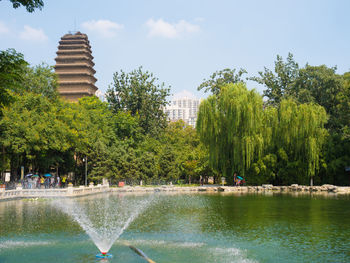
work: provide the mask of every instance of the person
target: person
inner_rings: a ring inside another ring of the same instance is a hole
[[[48,177],[46,177],[44,181],[44,183],[45,189],[49,188],[50,180],[49,182],[50,178]]]
[[[50,188],[54,188],[55,184],[53,183],[55,183],[55,179],[54,176],[51,176],[50,181]]]
[[[237,186],[237,175],[238,174],[234,173],[234,186]]]
[[[56,187],[59,188],[60,186],[60,178],[58,174],[57,178]]]
[[[32,178],[30,177],[28,177],[28,189],[32,189]]]
[[[204,182],[203,176],[201,176],[200,181],[201,186],[203,186],[203,180]]]
[[[40,178],[40,183],[42,189],[44,186],[45,179],[42,175]]]
[[[40,187],[40,180],[39,176],[36,176],[35,178],[36,182],[35,180],[36,188],[39,189]]]
[[[61,186],[62,188],[66,186],[66,182],[67,178],[65,175],[62,177],[62,181]]]

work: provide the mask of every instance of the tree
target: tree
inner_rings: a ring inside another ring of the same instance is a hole
[[[9,49],[5,51],[0,51],[0,110],[5,106],[10,103],[12,98],[10,94],[12,92],[18,92],[22,87],[23,82],[26,70],[28,63],[24,59],[22,54],[17,52],[13,49]]]
[[[10,0],[10,1],[15,9],[21,6],[23,6],[25,7],[27,11],[31,13],[35,11],[35,9],[39,9],[41,10],[44,5],[44,2],[41,0]]]
[[[62,155],[71,149],[73,133],[69,126],[59,117],[61,113],[61,106],[59,101],[52,102],[43,96],[31,93],[24,93],[23,95],[15,97],[15,101],[9,106],[6,106],[3,111],[4,115],[0,122],[0,126],[2,131],[0,138],[0,143],[4,148],[4,150],[10,160],[11,164],[12,175],[16,174],[20,165],[31,166],[33,170],[38,171],[46,172],[50,166],[55,166],[63,162]]]
[[[320,157],[322,154],[323,146],[328,133],[324,127],[324,126],[328,119],[327,114],[324,108],[316,104],[298,104],[291,100],[283,100],[278,110],[278,122],[277,131],[274,138],[275,144],[281,156],[281,150],[285,153],[288,162],[298,162],[297,168],[302,168],[302,175],[306,177],[310,178],[312,186],[315,174],[319,169]]]
[[[245,82],[242,80],[242,76],[248,72],[244,69],[240,69],[237,74],[235,69],[231,69],[228,68],[215,72],[211,75],[209,80],[206,80],[197,88],[198,90],[205,89],[204,92],[210,92],[215,95],[219,94],[222,87],[226,85],[231,83],[232,84],[240,82]]]
[[[197,124],[197,131],[203,144],[209,148],[209,163],[212,168],[227,177],[231,178],[234,172],[238,172],[243,176],[256,157],[259,157],[262,152],[264,143],[263,132],[263,104],[262,97],[254,90],[248,91],[244,83],[239,83],[235,84],[230,84],[222,87],[219,96],[213,95],[201,103],[199,110]]]
[[[264,96],[268,98],[267,104],[278,106],[283,98],[289,98],[293,93],[293,88],[295,80],[299,77],[299,66],[294,60],[293,55],[289,52],[286,63],[281,56],[277,55],[277,59],[275,62],[275,66],[274,71],[276,75],[270,70],[265,67],[263,72],[259,72],[259,77],[254,77],[250,79],[266,86],[266,90],[264,90]]]
[[[169,167],[174,170],[172,180],[182,179],[190,183],[193,181],[198,181],[202,171],[202,169],[205,170],[202,158],[203,148],[201,144],[198,136],[195,129],[181,120],[179,120],[169,124],[164,133],[162,140],[162,147],[163,145],[162,153],[169,151],[173,153],[174,157],[174,161],[169,163]],[[158,172],[162,174],[162,171]]]
[[[130,112],[131,115],[139,117],[139,124],[145,134],[149,134],[156,135],[161,130],[165,128],[167,123],[166,116],[163,111],[163,109],[167,104],[166,97],[169,96],[169,88],[166,88],[164,83],[160,84],[156,83],[158,79],[154,77],[152,73],[147,72],[143,72],[142,66],[137,69],[129,73],[122,71],[114,73],[113,80],[113,86],[110,87],[106,93],[106,97],[109,104],[114,113],[118,113],[119,111]]]
[[[337,116],[336,116],[340,124],[341,128],[341,130],[342,138],[348,142],[350,142],[350,72],[348,72],[343,75],[344,82],[343,80],[343,87],[342,91],[337,94],[337,101],[339,101],[339,105],[336,105],[337,109]]]
[[[343,77],[337,74],[336,73],[336,67],[330,68],[324,65],[318,66],[311,66],[307,64],[304,68],[300,69],[298,78],[293,82],[293,97],[300,103],[316,103],[319,105],[323,106],[326,111],[330,116],[329,121],[327,124],[327,128],[335,130],[339,130],[340,128],[338,109],[337,108],[339,104],[339,93],[342,93],[344,88],[343,83]]]
[[[57,99],[58,95],[57,88],[58,87],[57,80],[57,76],[54,71],[52,66],[43,63],[33,67],[27,67],[25,74],[23,77],[23,90],[26,92],[31,92],[36,94],[40,94],[50,99]]]

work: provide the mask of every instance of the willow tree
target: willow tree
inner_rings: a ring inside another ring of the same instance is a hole
[[[282,101],[278,109],[278,124],[274,138],[275,146],[276,144],[278,150],[283,149],[289,154],[290,160],[299,160],[305,164],[305,175],[310,176],[310,183],[312,186],[315,173],[319,168],[320,155],[322,151],[322,147],[327,136],[327,132],[324,126],[327,121],[327,115],[325,110],[323,107],[316,104],[298,104],[291,100],[282,100]]]
[[[197,124],[197,130],[201,140],[209,148],[209,161],[211,168],[226,176],[231,177],[233,172],[237,172],[244,176],[245,172],[250,166],[255,158],[259,157],[262,153],[264,140],[263,125],[263,101],[261,96],[254,90],[249,91],[244,83],[238,83],[234,84],[229,84],[223,87],[218,95],[212,95],[202,102],[199,108]]]

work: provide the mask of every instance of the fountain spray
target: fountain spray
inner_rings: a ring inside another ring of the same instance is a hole
[[[112,254],[108,253],[113,244],[129,226],[131,222],[151,204],[154,198],[154,195],[145,195],[141,196],[129,195],[110,195],[105,195],[100,198],[88,199],[69,199],[61,200],[52,203],[56,207],[60,208],[64,212],[72,217],[82,228],[88,235],[96,245],[100,252],[96,257],[102,259],[107,259],[113,257]]]

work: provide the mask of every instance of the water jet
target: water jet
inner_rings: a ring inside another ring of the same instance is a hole
[[[89,198],[70,199],[60,200],[52,202],[54,206],[70,216],[74,219],[88,235],[100,251],[100,253],[96,255],[97,258],[104,259],[111,258],[112,254],[108,253],[114,243],[122,234],[140,213],[146,209],[152,202],[154,198],[154,195],[136,195],[138,196],[110,195],[107,194],[101,198],[97,198],[93,199]]]

